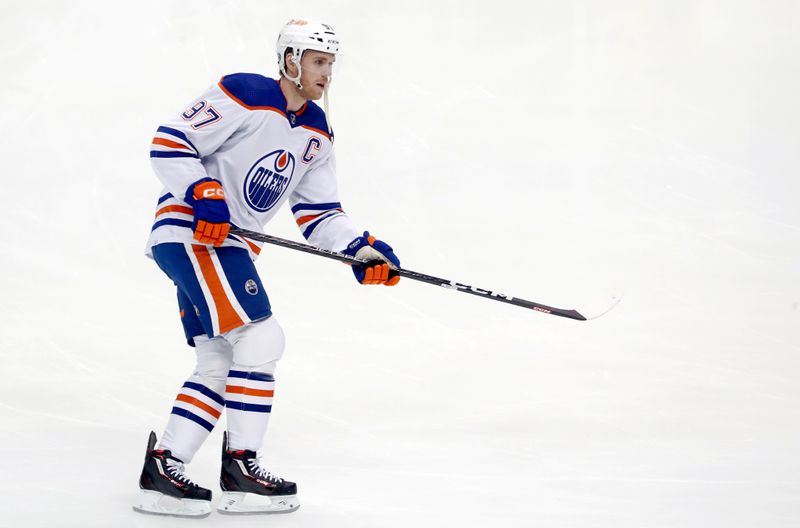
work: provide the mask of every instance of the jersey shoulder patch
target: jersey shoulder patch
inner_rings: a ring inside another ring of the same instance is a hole
[[[218,84],[221,90],[240,105],[250,110],[274,110],[285,115],[286,100],[281,91],[278,81],[258,74],[246,73],[236,73],[222,77]]]

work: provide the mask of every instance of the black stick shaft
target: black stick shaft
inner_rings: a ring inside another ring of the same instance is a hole
[[[513,297],[449,280],[405,269],[397,269],[399,275],[410,279],[506,303],[540,312],[577,320],[587,320],[584,316],[575,310],[557,308],[519,298]],[[247,230],[232,226],[230,232],[231,234],[245,237],[251,239],[308,253],[351,264],[358,263],[365,263],[365,261],[334,251],[318,248],[305,244],[265,234]]]

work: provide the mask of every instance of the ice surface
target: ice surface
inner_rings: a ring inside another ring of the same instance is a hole
[[[0,495],[5,501],[0,526],[184,526],[189,521],[140,516],[130,510],[149,430],[162,431],[176,390],[193,367],[193,352],[183,344],[172,285],[142,253],[160,186],[149,168],[148,147],[154,128],[224,74],[240,71],[274,73],[273,44],[280,25],[298,14],[331,22],[342,36],[342,65],[331,91],[342,202],[355,221],[391,243],[408,268],[550,304],[587,311],[624,291],[624,301],[604,318],[582,324],[407,281],[392,289],[357,287],[345,266],[280,248],[267,248],[257,263],[288,341],[265,453],[271,469],[300,483],[302,509],[288,517],[208,518],[214,526],[363,527],[791,527],[800,525],[800,131],[798,3],[712,0],[499,2],[3,2],[0,6],[0,128],[3,165],[0,336]],[[216,490],[220,427],[188,468],[195,480]],[[268,227],[271,234],[301,239],[288,211]]]

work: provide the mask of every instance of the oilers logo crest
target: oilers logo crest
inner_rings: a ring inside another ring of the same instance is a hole
[[[271,209],[279,200],[291,182],[295,167],[295,157],[286,150],[278,149],[260,158],[249,170],[244,180],[244,196],[249,206],[259,212],[265,212]]]

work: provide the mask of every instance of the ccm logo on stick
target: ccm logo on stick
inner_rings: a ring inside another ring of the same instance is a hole
[[[466,291],[470,291],[487,296],[507,299],[511,299],[513,298],[502,293],[498,293],[471,286],[458,283],[452,280],[449,284],[441,284],[441,286],[450,289]]]

